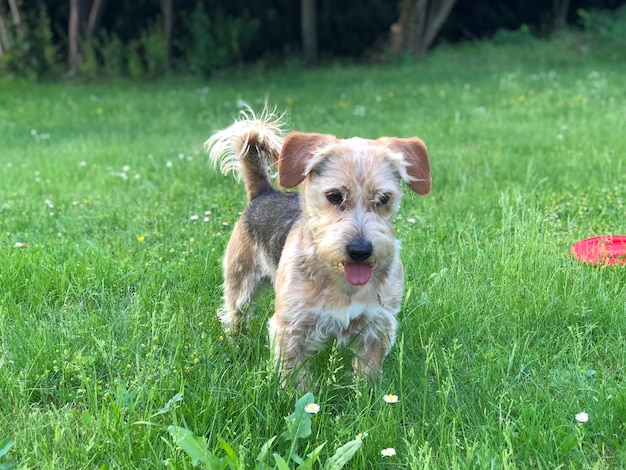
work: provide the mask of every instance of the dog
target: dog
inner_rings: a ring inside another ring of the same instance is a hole
[[[258,117],[249,108],[229,127],[214,134],[205,144],[211,162],[220,167],[223,174],[235,171],[245,184],[248,205],[235,225],[223,261],[223,306],[217,311],[225,332],[234,335],[239,334],[245,322],[244,312],[263,281],[270,280],[275,289],[275,309],[268,325],[275,361],[285,378],[292,370],[296,373],[295,383],[301,385],[307,374],[307,357],[334,339],[339,346],[347,346],[354,351],[353,368],[356,374],[376,377],[396,337],[397,319],[403,293],[403,269],[392,223],[399,209],[403,181],[415,193],[423,195],[431,191],[431,174],[426,146],[420,138],[383,137],[373,140],[360,138],[338,139],[334,135],[294,132],[285,135],[282,117],[266,109]],[[278,184],[287,191],[275,190],[270,171],[275,164],[278,171]]]

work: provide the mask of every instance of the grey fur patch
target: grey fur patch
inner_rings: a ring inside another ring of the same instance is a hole
[[[243,215],[244,227],[251,237],[264,251],[273,265],[273,270],[277,268],[287,236],[293,225],[301,216],[300,197],[298,193],[288,193],[272,190],[261,194],[250,202]]]

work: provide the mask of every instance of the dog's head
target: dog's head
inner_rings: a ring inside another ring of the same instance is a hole
[[[373,275],[385,276],[397,256],[396,240],[393,235],[392,221],[398,210],[402,192],[400,185],[403,180],[416,194],[427,194],[431,189],[431,180],[427,149],[419,138],[402,139],[385,137],[374,140],[355,138],[342,140],[330,135],[293,132],[286,137],[278,162],[279,184],[286,188],[299,188],[302,200],[305,229],[311,233],[317,258],[338,271],[343,271],[346,280],[353,285],[365,285]]]

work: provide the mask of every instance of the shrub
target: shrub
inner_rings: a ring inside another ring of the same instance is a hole
[[[138,79],[143,78],[145,69],[142,59],[141,54],[141,42],[137,39],[129,41],[125,49],[125,54],[128,73],[132,79]]]
[[[100,55],[102,63],[102,74],[106,77],[121,77],[125,72],[125,50],[124,45],[119,37],[116,33],[108,33],[107,31],[103,31],[98,42]]]
[[[213,22],[207,14],[202,3],[198,2],[195,9],[191,15],[183,15],[183,23],[189,35],[176,44],[181,53],[182,61],[179,68],[199,76],[206,77],[210,75],[216,70],[241,60],[245,54],[245,50],[252,44],[259,28],[260,22],[245,15],[241,17],[233,18],[219,14]]]
[[[50,18],[44,4],[40,4],[37,12],[30,15],[25,15],[24,22],[26,27],[22,28],[25,34],[21,37],[11,30],[15,41],[12,47],[4,56],[4,67],[9,71],[28,78],[40,80],[52,79],[58,77],[61,72],[58,47],[54,44]]]
[[[79,66],[79,72],[80,76],[91,80],[98,78],[100,70],[100,68],[97,51],[99,47],[97,38],[93,37],[89,37],[81,42],[82,61]]]
[[[165,42],[161,31],[156,22],[149,22],[148,27],[140,32],[139,37],[131,40],[125,45],[116,33],[108,33],[105,29],[96,37],[88,37],[82,43],[82,51],[83,59],[80,69],[80,75],[84,78],[91,80],[99,78],[117,78],[127,75],[134,79],[153,78],[160,76],[166,71],[166,53]]]
[[[151,21],[146,29],[142,30],[139,41],[144,56],[147,74],[153,78],[157,77],[165,73],[167,68],[166,45],[162,29],[157,21]]]
[[[626,5],[614,10],[586,10],[582,9],[578,10],[579,21],[585,31],[591,36],[597,52],[615,59],[626,58]]]
[[[527,24],[522,24],[519,29],[515,30],[499,29],[493,37],[494,44],[502,45],[515,44],[528,44],[534,42],[535,39]]]
[[[617,41],[623,44],[626,43],[626,5],[614,10],[589,10],[579,9],[578,14],[582,25],[585,31],[599,38],[613,40]]]

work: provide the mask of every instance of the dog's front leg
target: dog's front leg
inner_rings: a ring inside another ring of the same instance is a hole
[[[269,322],[269,334],[274,353],[274,364],[281,374],[281,385],[284,387],[289,384],[294,373],[294,385],[302,391],[311,385],[309,378],[307,360],[313,352],[319,350],[323,345],[322,339],[317,337],[314,329],[300,325],[295,325],[281,321],[280,315],[274,315]]]
[[[388,317],[381,325],[377,322],[373,322],[364,329],[353,341],[352,346],[355,356],[353,363],[353,367],[355,374],[361,374],[371,378],[375,378],[379,375],[383,360],[391,348],[395,340],[397,323],[394,317]]]

